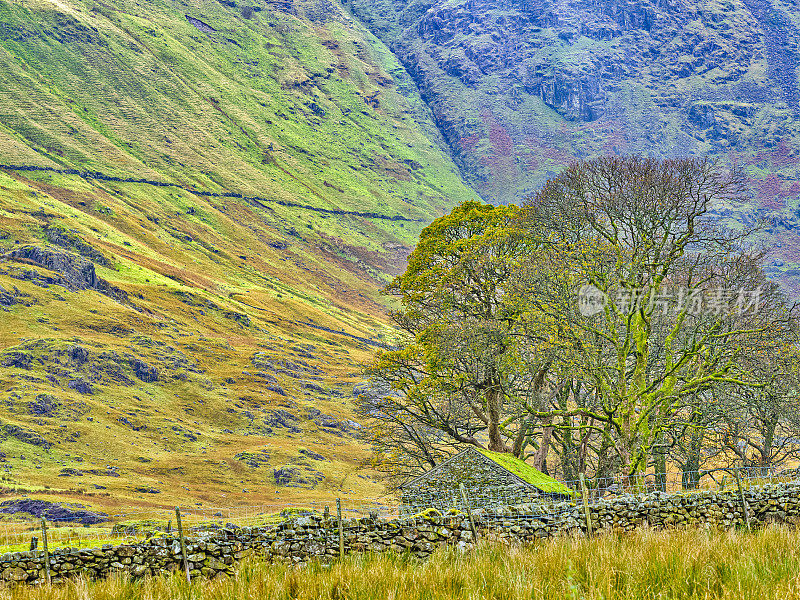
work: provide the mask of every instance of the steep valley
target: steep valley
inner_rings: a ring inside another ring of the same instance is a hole
[[[730,225],[766,220],[759,240],[769,251],[767,271],[793,293],[800,292],[800,212],[798,52],[799,9],[789,0],[345,0],[0,0],[0,483],[6,495],[68,500],[106,511],[191,504],[222,506],[379,496],[385,489],[365,464],[366,443],[351,400],[365,364],[379,346],[393,343],[388,300],[379,290],[400,271],[424,226],[462,201],[519,202],[572,160],[605,154],[710,155],[747,169],[754,186],[750,205],[717,207],[719,218]]]

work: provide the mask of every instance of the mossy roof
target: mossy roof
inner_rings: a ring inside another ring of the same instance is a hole
[[[474,448],[487,458],[515,475],[524,481],[547,493],[570,495],[574,494],[574,491],[562,483],[538,470],[519,459],[509,454],[491,451],[479,448]]]

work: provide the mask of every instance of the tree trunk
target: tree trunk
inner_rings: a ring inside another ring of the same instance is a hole
[[[545,466],[549,448],[553,432],[552,422],[553,418],[549,416],[545,421],[545,426],[542,435],[539,447],[534,456],[533,467],[540,471],[545,472],[547,471]]]
[[[663,492],[666,492],[666,451],[662,444],[653,445],[652,452],[654,467],[655,481],[656,489]]]
[[[578,467],[580,463],[580,450],[573,441],[572,427],[562,429],[554,436],[559,443],[558,447],[561,461],[561,468],[563,477],[565,481],[570,481],[578,479]]]
[[[486,389],[485,394],[487,409],[489,445],[488,449],[492,451],[501,452],[509,452],[504,442],[499,428],[503,394],[499,386],[495,384]]]
[[[603,488],[607,487],[613,482],[613,476],[619,467],[615,454],[612,454],[613,442],[611,435],[611,424],[606,421],[604,428],[597,456],[598,463],[596,476],[598,480],[598,487]],[[585,470],[585,461],[583,467]]]
[[[684,470],[682,474],[682,489],[695,489],[698,487],[699,477],[699,470],[700,466],[699,461],[699,454],[692,453],[688,457],[684,466]]]
[[[530,416],[521,423],[513,444],[512,453],[514,457],[521,458],[525,447],[530,443],[529,436],[529,432],[532,430],[534,417]]]
[[[761,460],[761,476],[768,476],[772,467],[773,449],[778,420],[776,416],[765,421],[762,427],[763,446],[760,448]]]

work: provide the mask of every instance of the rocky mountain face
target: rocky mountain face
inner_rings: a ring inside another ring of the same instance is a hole
[[[720,207],[722,218],[743,222],[768,217],[769,223],[765,238],[773,249],[770,269],[796,291],[800,248],[795,242],[800,185],[797,170],[800,99],[797,68],[800,13],[796,3],[779,0],[350,0],[347,6],[393,49],[416,82],[466,179],[489,201],[505,203],[521,200],[571,160],[600,155],[637,153],[665,157],[709,155],[747,167],[753,179],[754,197],[751,206]]]

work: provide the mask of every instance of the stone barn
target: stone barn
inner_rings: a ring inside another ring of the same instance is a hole
[[[544,498],[569,498],[575,491],[510,454],[489,451],[471,446],[441,463],[420,476],[401,485],[403,512],[407,514],[420,512],[428,508],[435,508],[442,511],[463,505],[460,494],[460,483],[464,486],[469,504],[473,509],[483,506],[520,504]]]

